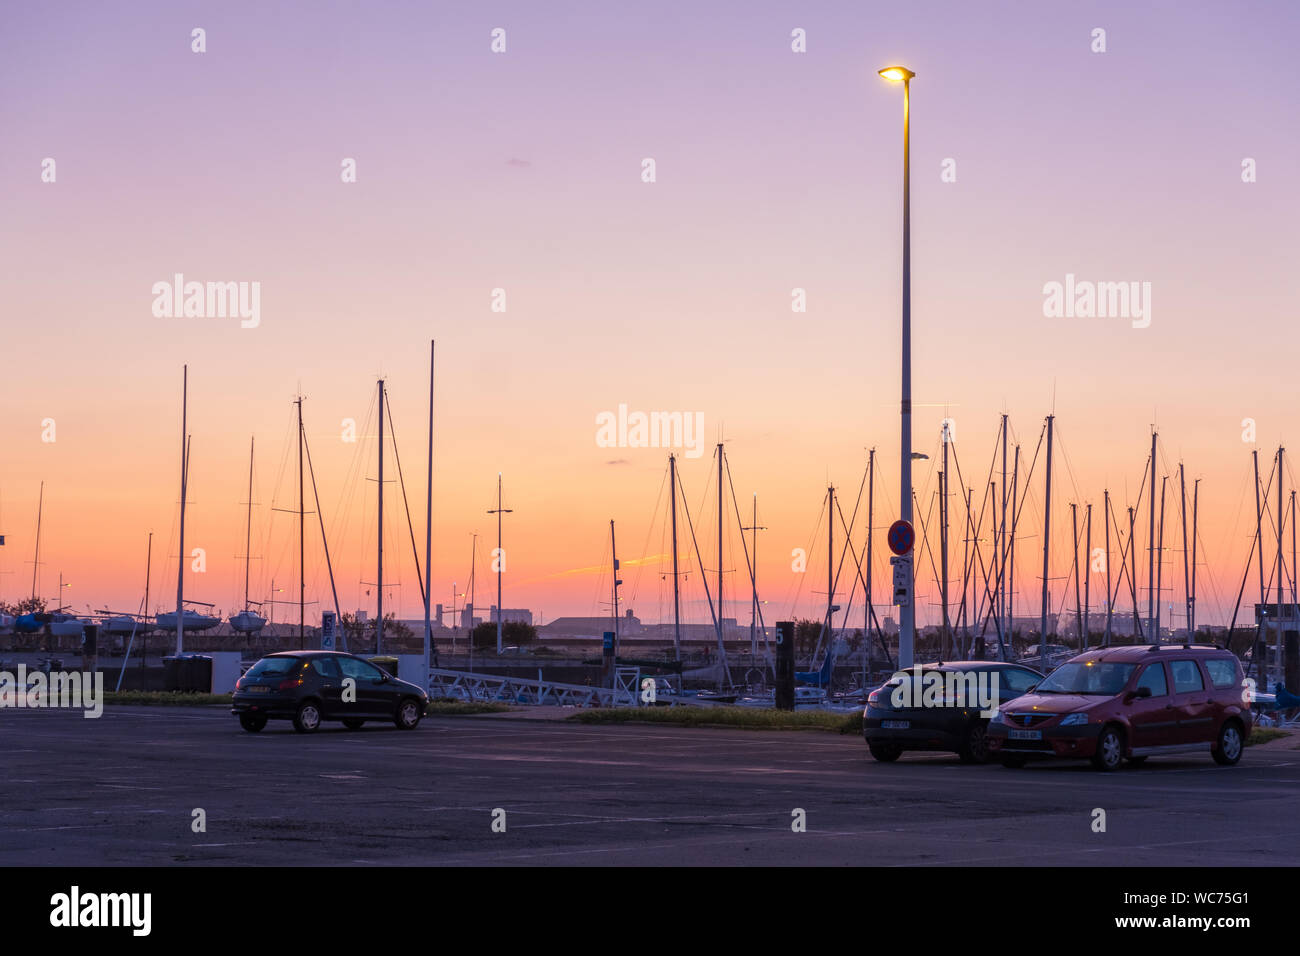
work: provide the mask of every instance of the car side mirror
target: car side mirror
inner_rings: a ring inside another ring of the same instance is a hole
[[[1130,692],[1126,696],[1126,701],[1130,702],[1136,699],[1144,699],[1152,697],[1152,692],[1150,687],[1144,686]]]

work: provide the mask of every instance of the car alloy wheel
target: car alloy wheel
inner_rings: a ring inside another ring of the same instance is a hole
[[[1094,766],[1104,771],[1112,771],[1118,768],[1123,760],[1123,742],[1119,731],[1113,727],[1108,727],[1103,729],[1098,739],[1096,754],[1093,759]]]
[[[321,719],[318,705],[312,701],[307,701],[300,705],[294,719],[294,725],[296,730],[302,733],[314,732],[319,728]]]
[[[418,725],[421,715],[419,705],[413,700],[402,701],[399,706],[396,721],[397,725],[402,729],[408,730],[413,729]]]
[[[1234,721],[1229,721],[1221,728],[1216,747],[1213,754],[1215,761],[1223,765],[1233,765],[1239,761],[1243,750],[1243,742],[1242,735],[1239,725]]]

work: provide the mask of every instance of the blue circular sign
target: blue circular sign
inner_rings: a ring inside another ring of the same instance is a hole
[[[897,555],[902,556],[911,552],[915,541],[915,533],[913,527],[909,522],[900,519],[894,522],[890,527],[887,534],[887,539],[890,549]]]

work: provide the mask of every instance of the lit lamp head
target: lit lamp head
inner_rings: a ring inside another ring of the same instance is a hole
[[[915,76],[914,72],[902,66],[891,66],[879,70],[878,73],[882,78],[890,82],[906,82]]]

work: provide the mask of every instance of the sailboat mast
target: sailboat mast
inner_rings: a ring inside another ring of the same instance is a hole
[[[1157,596],[1155,590],[1155,550],[1156,546],[1155,525],[1155,490],[1157,433],[1153,429],[1150,460],[1150,471],[1149,536],[1148,540],[1149,562],[1148,575],[1149,585],[1147,630],[1154,628],[1155,613]],[[1158,634],[1151,632],[1147,643],[1158,643]]]
[[[380,379],[377,384],[378,398],[378,495],[377,590],[376,651],[376,655],[381,654],[381,647],[384,621],[383,614],[383,540],[384,444],[384,380]]]
[[[613,569],[612,580],[612,605],[615,639],[614,651],[615,663],[618,656],[620,640],[619,611],[618,605],[619,565],[617,557],[614,519],[610,519],[612,565]]]
[[[470,601],[468,605],[468,647],[471,672],[473,665],[474,635],[474,614],[476,579],[477,533],[473,533],[472,539],[471,570],[469,588]]]
[[[756,581],[756,569],[757,557],[756,553],[757,535],[757,494],[754,492],[752,506],[751,545],[751,658],[757,658],[757,640],[756,623],[758,606],[757,602]]]
[[[1191,579],[1189,603],[1189,626],[1194,639],[1195,631],[1196,571],[1196,545],[1198,537],[1197,525],[1198,511],[1199,483],[1200,478],[1194,481],[1193,510],[1192,550],[1191,559]]]
[[[245,554],[246,559],[245,580],[245,603],[244,610],[248,611],[250,592],[251,537],[251,514],[255,437],[250,437],[250,458],[247,505],[246,543]]]
[[[1007,426],[1008,416],[1004,413],[1001,417],[1001,486],[1002,491],[1001,508],[1001,537],[999,578],[1001,585],[999,592],[999,617],[1003,626],[1007,618],[1007,502],[1008,498],[1007,449]],[[1014,498],[1012,504],[1014,509]]]
[[[1018,474],[1020,458],[1020,444],[1015,447],[1012,477],[1012,523],[1008,553],[1007,602],[1007,635],[1010,641],[1014,642],[1015,630],[1014,618],[1015,584],[1014,576],[1016,531],[1018,524]],[[1005,644],[1002,649],[1005,653]]]
[[[300,649],[305,649],[305,522],[303,444],[302,397],[296,399],[297,410],[299,501],[299,512],[300,550],[299,559],[300,581],[300,609],[299,632]]]
[[[152,539],[153,535],[152,530],[148,536],[147,555],[145,596],[143,610],[144,615],[148,616],[151,572]],[[142,636],[143,648],[141,663],[142,668],[147,665],[147,644],[148,628]]]
[[[434,373],[435,341],[431,339],[430,358],[429,430],[427,467],[426,522],[425,598],[424,607],[424,655],[425,677],[433,659],[433,645],[431,623],[431,557],[432,511],[433,449],[434,397]]]
[[[950,435],[947,423],[943,425],[942,444],[942,469],[939,482],[940,494],[941,579],[942,628],[940,647],[947,648],[950,635],[949,604],[948,599],[948,543],[949,523],[948,519],[949,479],[949,447]]]
[[[1084,572],[1084,628],[1082,650],[1086,650],[1088,645],[1090,633],[1090,586],[1091,564],[1091,532],[1092,502],[1086,504],[1085,560],[1087,566]]]
[[[1180,493],[1181,505],[1180,509],[1182,529],[1186,607],[1185,619],[1188,623],[1189,633],[1189,640],[1194,640],[1194,633],[1190,631],[1191,616],[1189,551],[1188,546],[1185,483],[1185,464],[1180,461],[1179,470]]]
[[[994,578],[994,593],[991,600],[991,611],[999,644],[1001,645],[1004,625],[1002,596],[1005,585],[1005,553],[999,554],[999,549],[1003,546],[1000,540],[1000,531],[997,525],[998,517],[995,511],[992,540],[993,544],[993,551],[990,570]],[[998,482],[992,481],[991,486],[993,501],[998,501]],[[982,629],[976,640],[982,649],[985,645]],[[1002,494],[1004,500],[1006,492],[1004,487]],[[975,659],[983,659],[982,653]]]
[[[834,643],[833,626],[834,561],[833,552],[833,519],[835,504],[834,485],[828,487],[828,508],[827,512],[828,524],[828,577],[826,631],[827,635],[827,653],[830,653]],[[810,666],[815,666],[815,662],[810,662]]]
[[[1278,478],[1277,499],[1277,611],[1274,625],[1277,635],[1276,643],[1278,663],[1282,664],[1282,638],[1283,616],[1282,606],[1284,598],[1283,583],[1284,572],[1282,547],[1284,518],[1283,509],[1284,467],[1284,448],[1279,446],[1277,454],[1277,474]]]
[[[185,544],[184,540],[187,481],[188,447],[187,436],[187,390],[188,368],[186,364],[183,368],[182,440],[181,473],[181,495],[179,525],[179,544],[176,619],[176,655],[182,654],[184,629],[183,616],[183,596],[185,553]]]
[[[724,645],[723,615],[724,611],[723,596],[723,471],[724,465],[723,458],[724,452],[723,443],[719,441],[717,445],[718,467],[717,492],[718,514],[718,556],[717,579],[718,609],[717,621],[720,656]]]
[[[975,531],[971,509],[973,490],[968,488],[966,492],[966,521],[963,550],[962,575],[962,593],[960,619],[961,623],[961,641],[954,640],[954,645],[959,646],[961,652],[958,656],[964,658],[969,641],[969,619],[967,613],[967,596],[972,568],[971,555],[972,545],[978,541],[973,536]],[[975,598],[972,594],[972,605]]]
[[[1050,536],[1051,489],[1054,415],[1048,415],[1047,420],[1047,438],[1043,546],[1043,568],[1041,597],[1039,650],[1040,654],[1040,671],[1047,673],[1047,630]]]
[[[39,558],[43,510],[43,480],[40,484],[38,503],[38,521],[36,534],[33,566],[32,595],[33,602],[37,597],[38,587],[38,571],[40,564]]]
[[[502,528],[503,513],[502,502],[502,476],[499,471],[498,480],[498,507],[497,511],[498,523],[498,572],[497,576],[498,590],[497,619],[497,649],[499,655],[503,651],[502,588],[503,573]]]
[[[678,565],[677,516],[676,501],[677,497],[676,482],[676,468],[675,455],[670,454],[670,501],[672,544],[674,631],[674,641],[675,659],[680,662],[681,658],[680,625],[680,615]]]
[[[1255,486],[1256,508],[1256,547],[1261,606],[1265,605],[1268,599],[1264,582],[1262,550],[1262,513],[1261,490],[1259,478],[1258,449],[1252,450]],[[1267,677],[1263,658],[1267,652],[1262,649],[1266,646],[1267,636],[1262,627],[1258,629],[1254,654],[1258,683],[1266,689]]]
[[[1072,528],[1074,549],[1074,582],[1076,595],[1076,635],[1079,639],[1081,648],[1085,642],[1082,620],[1082,607],[1080,599],[1080,572],[1078,554],[1078,546],[1079,542],[1077,518],[1077,503],[1071,501]]]
[[[874,506],[874,447],[869,452],[868,475],[868,510],[867,525],[865,598],[866,602],[866,619],[864,623],[868,636],[874,616],[872,578],[872,557]],[[868,637],[867,645],[871,644]]]
[[[1152,625],[1152,643],[1157,644],[1161,643],[1160,628],[1160,596],[1162,592],[1163,552],[1163,537],[1165,510],[1167,476],[1162,476],[1159,526],[1156,549],[1156,557],[1157,569],[1155,610]]]
[[[1135,637],[1141,637],[1143,633],[1138,606],[1138,600],[1136,582],[1135,508],[1129,506],[1128,510],[1130,535],[1129,542],[1130,568],[1129,573],[1133,611]]]
[[[1105,546],[1106,588],[1106,619],[1103,646],[1109,646],[1111,641],[1113,612],[1113,595],[1110,560],[1111,548],[1110,544],[1111,524],[1111,508],[1108,489],[1104,489]]]

